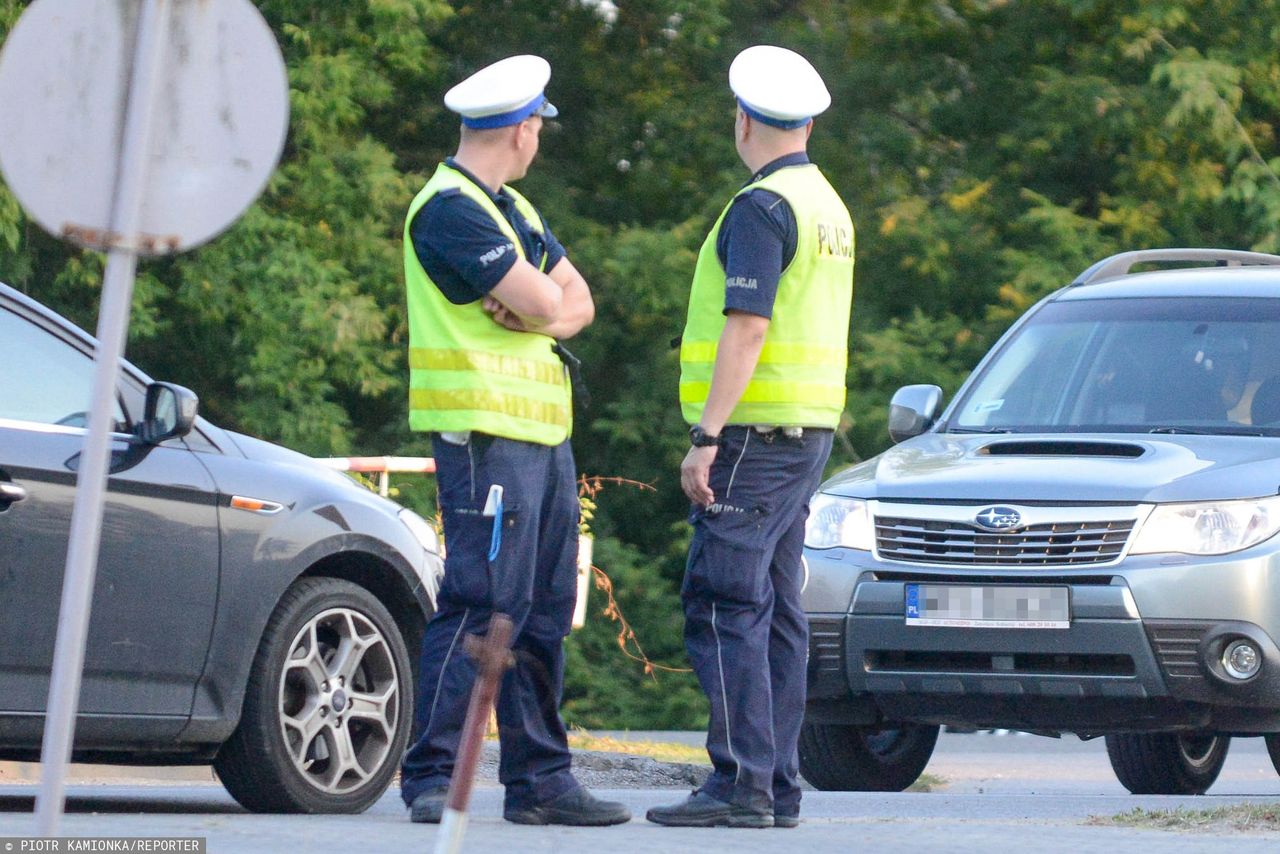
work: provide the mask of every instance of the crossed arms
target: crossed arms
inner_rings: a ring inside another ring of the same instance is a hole
[[[594,303],[587,283],[567,258],[561,258],[549,272],[544,274],[524,259],[519,259],[484,298],[483,307],[491,313],[495,322],[515,331],[537,332],[557,339],[568,339],[593,322],[595,311]]]

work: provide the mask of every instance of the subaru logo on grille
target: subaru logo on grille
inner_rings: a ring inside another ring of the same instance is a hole
[[[1022,520],[1021,514],[1014,508],[1006,506],[994,506],[983,509],[976,515],[975,520],[978,525],[989,530],[998,530],[1002,531],[1014,529],[1020,525]]]

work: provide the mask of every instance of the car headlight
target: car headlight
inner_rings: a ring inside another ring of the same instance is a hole
[[[1131,550],[1132,554],[1168,553],[1172,552],[1196,555],[1217,555],[1238,551],[1265,541],[1280,531],[1280,496],[1259,499],[1164,505],[1157,506],[1143,525]]]
[[[806,524],[805,545],[811,548],[822,549],[841,547],[871,551],[874,539],[874,531],[867,501],[818,493],[810,501],[810,513]]]
[[[400,519],[423,547],[427,551],[438,554],[440,553],[440,547],[439,538],[434,528],[423,517],[408,509],[401,509],[398,515]]]

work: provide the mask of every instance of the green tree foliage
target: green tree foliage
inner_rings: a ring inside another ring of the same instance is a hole
[[[435,0],[375,0],[333,3],[282,0],[259,4],[284,52],[289,72],[291,124],[284,160],[261,200],[222,237],[194,253],[145,265],[135,295],[129,355],[156,375],[187,384],[201,393],[203,411],[223,425],[264,436],[314,454],[342,453],[370,445],[403,443],[404,353],[399,237],[405,202],[421,183],[421,176],[402,172],[389,139],[402,133],[402,121],[389,119],[406,91],[439,90],[443,61],[428,37],[451,15],[448,6]],[[22,219],[7,192],[0,202],[0,267],[6,280],[92,329],[103,262],[98,256],[59,245]],[[3,22],[10,26],[23,3],[4,0]]]
[[[882,451],[886,402],[902,383],[936,382],[951,395],[986,348],[1027,307],[1109,252],[1146,246],[1201,245],[1280,251],[1280,53],[1280,0],[457,0],[265,0],[259,3],[288,59],[293,113],[285,160],[260,202],[225,237],[190,255],[144,265],[135,300],[129,354],[155,374],[199,389],[205,412],[222,423],[317,454],[426,451],[405,425],[405,320],[399,267],[403,209],[435,163],[454,149],[457,123],[439,100],[449,84],[503,55],[537,51],[555,68],[549,94],[562,110],[523,189],[542,209],[595,291],[599,319],[570,346],[585,360],[594,403],[579,415],[575,447],[581,470],[653,483],[657,493],[611,487],[599,498],[597,563],[613,575],[619,601],[652,660],[682,665],[678,588],[688,530],[676,472],[686,444],[675,397],[678,362],[669,342],[682,328],[693,261],[710,222],[747,175],[734,153],[727,65],[741,47],[762,42],[792,46],[812,58],[833,91],[834,107],[816,122],[809,149],[850,206],[859,235],[849,405],[832,467]],[[693,726],[706,711],[690,677],[659,672],[656,682],[619,655],[594,593],[592,622],[570,640],[566,714],[579,723],[616,726]],[[103,262],[41,234],[0,187],[0,277],[92,327]],[[0,0],[0,30],[7,32],[26,2]]]

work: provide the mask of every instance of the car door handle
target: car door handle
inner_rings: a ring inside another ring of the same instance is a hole
[[[0,482],[0,504],[10,504],[25,499],[28,493],[24,488],[11,482]]]

